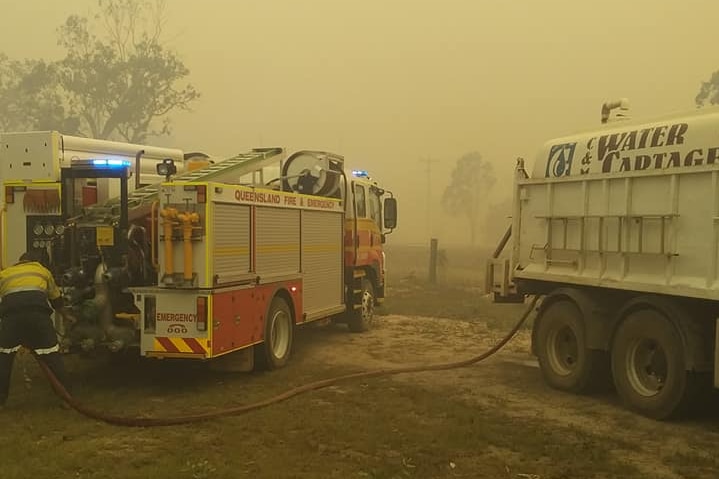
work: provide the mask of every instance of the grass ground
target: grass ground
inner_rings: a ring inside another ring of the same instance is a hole
[[[385,379],[354,383],[304,396],[248,415],[195,425],[155,429],[124,429],[97,423],[60,408],[31,363],[27,365],[34,382],[31,389],[26,391],[17,376],[11,403],[0,419],[3,434],[0,445],[4,477],[130,478],[291,477],[303,478],[484,477],[518,478],[530,472],[538,477],[592,477],[592,465],[601,461],[606,477],[626,477],[627,467],[613,460],[609,452],[624,444],[567,427],[555,427],[540,420],[509,417],[498,407],[477,407],[450,393],[440,394]],[[264,398],[294,385],[348,370],[314,363],[308,351],[290,367],[270,374],[228,375],[174,365],[112,367],[71,362],[75,377],[83,379],[76,394],[97,408],[119,414],[165,415],[205,411]]]
[[[484,281],[486,262],[493,251],[485,247],[447,247],[439,243],[437,275],[438,283],[446,287],[471,288],[478,288],[482,286]],[[404,281],[413,281],[421,284],[427,282],[429,274],[430,253],[428,245],[395,246],[390,241],[386,246],[388,269],[388,278],[391,285],[396,285]]]
[[[128,429],[101,424],[60,408],[31,358],[24,355],[16,365],[11,400],[0,416],[0,461],[3,478],[228,478],[501,478],[512,479],[587,478],[706,478],[718,476],[719,460],[713,451],[719,436],[719,421],[673,425],[655,423],[625,412],[612,397],[588,398],[556,393],[543,385],[538,369],[497,361],[464,370],[350,382],[315,392],[245,415],[192,425],[150,429]],[[391,291],[376,329],[364,335],[352,335],[340,326],[319,326],[299,330],[293,359],[286,368],[269,373],[233,374],[209,371],[204,365],[139,361],[117,364],[69,357],[68,364],[76,383],[76,396],[94,408],[120,415],[176,415],[215,410],[263,399],[311,380],[371,368],[463,354],[488,345],[511,326],[522,306],[492,305],[481,298],[477,281],[468,281],[477,267],[466,258],[454,260],[469,267],[446,270],[440,285],[428,286],[422,279],[416,252],[396,250]],[[30,389],[24,388],[23,368],[32,380]]]
[[[392,288],[388,297],[382,307],[377,311],[381,315],[388,315],[393,314],[413,316],[436,317],[465,320],[481,320],[491,328],[506,330],[511,327],[511,322],[524,310],[524,305],[494,304],[477,288],[442,285],[431,286],[424,283],[411,281],[404,281],[403,283]],[[531,327],[531,320],[525,324],[525,328]]]
[[[506,318],[516,316],[524,307],[515,305],[496,305],[485,299],[484,284],[486,262],[492,251],[485,248],[440,248],[436,284],[429,284],[429,246],[412,246],[396,247],[388,246],[387,253],[390,263],[388,270],[389,293],[380,314],[397,314],[415,316],[439,317],[466,320],[476,320],[480,318],[491,327],[508,329]],[[532,326],[530,320],[526,326]]]

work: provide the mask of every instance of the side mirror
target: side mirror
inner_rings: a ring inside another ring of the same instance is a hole
[[[384,199],[384,228],[392,230],[392,229],[396,228],[397,222],[397,203],[396,199],[392,197],[389,197]]]

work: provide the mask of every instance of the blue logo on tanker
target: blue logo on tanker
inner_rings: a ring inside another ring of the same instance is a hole
[[[547,164],[546,175],[547,177],[551,176],[558,177],[566,175],[570,175],[574,153],[576,147],[576,143],[569,143],[565,144],[553,145],[550,150],[549,157]]]

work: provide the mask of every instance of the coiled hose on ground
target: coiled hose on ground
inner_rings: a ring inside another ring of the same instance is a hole
[[[466,367],[484,360],[495,354],[511,340],[530,315],[539,298],[535,295],[519,320],[507,335],[490,349],[476,356],[460,361],[453,362],[383,369],[353,373],[316,381],[295,387],[273,397],[250,404],[226,408],[221,410],[183,416],[165,417],[124,417],[109,415],[92,409],[79,402],[69,394],[45,364],[35,355],[42,370],[50,382],[54,390],[70,407],[86,417],[114,425],[129,427],[151,427],[179,425],[193,423],[222,417],[242,414],[278,403],[304,393],[328,387],[340,382],[356,379],[363,379],[400,374],[447,370]]]

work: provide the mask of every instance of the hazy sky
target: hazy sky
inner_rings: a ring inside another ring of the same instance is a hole
[[[227,156],[256,145],[327,149],[346,155],[349,167],[365,168],[400,198],[400,227],[392,241],[423,242],[427,239],[427,180],[421,158],[435,158],[430,204],[438,205],[455,159],[475,149],[494,163],[500,180],[491,201],[499,202],[507,193],[516,156],[531,158],[544,140],[598,125],[602,101],[628,96],[634,118],[691,108],[700,83],[719,67],[719,55],[714,53],[719,7],[718,0],[648,1],[517,0],[513,1],[463,0],[428,1],[370,0],[304,0],[204,1],[170,0],[167,37],[191,70],[191,80],[203,94],[190,113],[176,114],[174,135],[152,143]],[[0,0],[0,49],[12,57],[57,57],[56,29],[69,13],[85,13],[95,1]],[[449,242],[465,238],[459,219],[443,218],[437,205],[431,209],[435,234]]]

